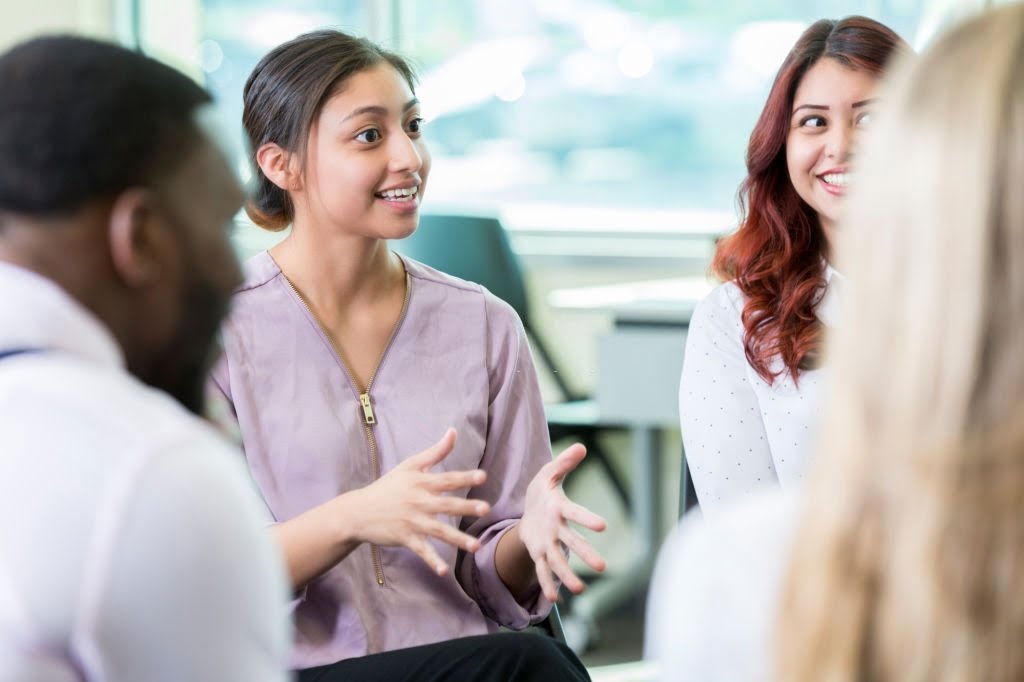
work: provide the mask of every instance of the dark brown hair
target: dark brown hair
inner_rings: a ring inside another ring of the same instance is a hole
[[[310,129],[325,104],[351,75],[385,62],[393,66],[414,90],[415,72],[404,58],[364,38],[352,36],[335,30],[321,30],[301,35],[279,46],[263,57],[250,75],[244,88],[243,122],[251,149],[250,157],[256,182],[245,210],[256,224],[272,232],[284,229],[294,218],[293,207],[287,192],[270,181],[262,172],[254,156],[260,147],[271,141],[304,159]]]
[[[769,367],[774,357],[781,357],[784,372],[798,380],[798,371],[815,365],[823,329],[814,311],[826,287],[822,263],[827,255],[825,237],[816,214],[798,195],[789,176],[785,151],[792,106],[797,88],[807,70],[823,58],[833,59],[843,66],[879,75],[894,55],[910,49],[904,41],[888,27],[865,17],[853,16],[838,20],[818,20],[802,34],[782,64],[750,138],[746,160],[748,173],[739,190],[740,225],[737,231],[720,242],[711,267],[722,279],[732,279],[746,297],[742,318],[744,329],[744,347],[747,361],[764,380],[772,384],[779,374]]]

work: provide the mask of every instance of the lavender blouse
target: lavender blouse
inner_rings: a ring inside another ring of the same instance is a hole
[[[488,481],[465,494],[491,502],[492,512],[484,518],[446,518],[482,541],[480,550],[471,556],[439,541],[433,544],[453,570],[439,578],[410,549],[385,547],[375,550],[365,544],[305,588],[295,610],[296,642],[292,667],[307,668],[361,655],[495,631],[499,624],[518,629],[543,618],[551,606],[538,591],[529,604],[518,604],[495,571],[494,556],[498,539],[522,515],[526,486],[552,453],[535,371],[522,324],[511,307],[480,287],[404,258],[410,286],[406,311],[368,391],[374,423],[368,424],[360,396],[328,339],[267,252],[248,260],[246,280],[234,297],[232,313],[223,330],[224,357],[213,374],[213,384],[233,406],[247,463],[274,519],[282,522],[347,491],[366,486],[374,480],[374,456],[381,475],[436,441],[450,425],[459,431],[454,451],[438,466],[446,470],[485,468]]]

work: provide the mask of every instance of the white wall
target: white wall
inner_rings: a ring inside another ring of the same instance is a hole
[[[115,7],[120,3],[116,0],[0,0],[0,50],[5,50],[16,43],[41,33],[68,32],[113,40],[117,34]]]

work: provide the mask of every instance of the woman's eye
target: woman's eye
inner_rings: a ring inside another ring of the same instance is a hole
[[[412,133],[417,133],[421,132],[424,124],[424,121],[422,117],[417,117],[410,120],[407,126],[408,131]]]
[[[864,112],[857,118],[856,122],[858,126],[866,126],[871,124],[873,116],[871,112]]]
[[[367,143],[371,143],[381,140],[381,133],[376,129],[371,128],[361,132],[355,137],[356,140]]]
[[[816,115],[806,117],[800,121],[800,127],[816,128],[825,127],[827,123],[824,117]]]

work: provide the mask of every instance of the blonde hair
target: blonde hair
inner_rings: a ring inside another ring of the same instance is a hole
[[[793,558],[780,603],[777,679],[787,682],[975,681],[994,682],[1024,679],[1024,44],[1024,5],[1009,5],[966,22],[937,41],[921,56],[898,65],[881,90],[885,108],[867,143],[837,250],[838,266],[849,278],[841,327],[827,345],[832,386]]]

